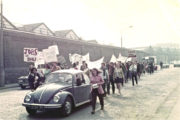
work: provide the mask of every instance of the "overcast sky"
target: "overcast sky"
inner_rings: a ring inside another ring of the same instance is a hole
[[[3,0],[4,10],[4,15],[12,22],[18,24],[27,24],[43,22],[52,30],[57,30],[72,29],[81,37],[86,40],[94,39],[101,43],[110,44],[120,46],[120,40],[122,35],[124,47],[135,47],[148,46],[153,45],[159,43],[176,43],[180,44],[180,0]],[[129,26],[134,26],[130,29]]]

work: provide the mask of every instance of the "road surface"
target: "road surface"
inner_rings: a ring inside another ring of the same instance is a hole
[[[59,120],[102,120],[111,120],[109,119],[118,120],[179,120],[180,117],[177,116],[180,110],[180,68],[169,68],[171,69],[166,69],[158,71],[151,75],[147,74],[143,76],[139,81],[139,85],[132,87],[131,80],[123,87],[122,92],[122,96],[117,94],[111,95],[105,98],[105,111],[100,110],[99,102],[98,102],[96,111],[95,115],[91,115],[91,106],[88,104],[82,106],[74,110],[74,112],[68,117],[61,117],[58,113],[54,112],[44,112],[46,113],[41,112],[34,116],[29,116],[22,105],[23,99],[25,95],[29,90],[22,90],[19,88],[13,88],[0,91],[0,120]]]

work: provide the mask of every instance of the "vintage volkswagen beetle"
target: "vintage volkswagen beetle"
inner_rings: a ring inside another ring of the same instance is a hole
[[[52,109],[58,109],[61,114],[65,116],[69,115],[72,111],[73,108],[89,102],[90,102],[91,98],[90,91],[91,87],[89,78],[84,72],[79,70],[70,69],[68,70],[60,70],[52,73],[46,78],[46,82],[35,90],[35,91],[27,93],[24,99],[24,103],[22,105],[26,107],[26,111],[31,115],[35,114],[38,111],[44,111]]]

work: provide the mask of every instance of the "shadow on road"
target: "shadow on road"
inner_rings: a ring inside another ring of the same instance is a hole
[[[37,114],[32,116],[31,115],[27,115],[27,119],[26,117],[27,120],[42,119],[49,119],[47,120],[52,119],[63,119],[68,118],[68,117],[64,117],[59,113],[61,112],[57,110],[53,110],[51,111],[41,112],[37,112]],[[71,116],[75,115],[76,113],[83,110],[84,109],[88,108],[90,104],[87,104],[83,105],[74,109],[72,113],[69,117]]]

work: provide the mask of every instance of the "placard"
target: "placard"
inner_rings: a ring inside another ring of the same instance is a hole
[[[33,62],[33,63],[37,61],[38,49],[39,48],[24,48],[24,62]]]
[[[130,50],[132,51],[128,51],[128,57],[136,57],[136,53],[135,50]]]

